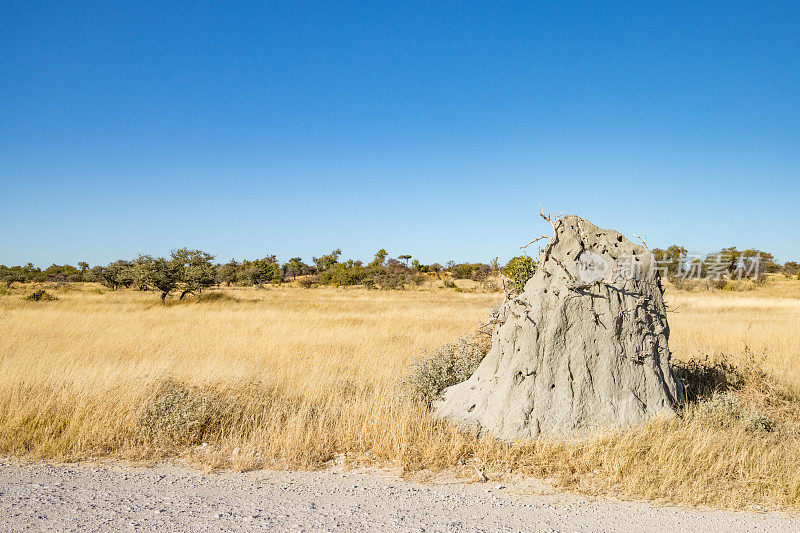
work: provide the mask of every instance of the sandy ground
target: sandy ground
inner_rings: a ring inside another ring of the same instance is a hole
[[[355,471],[333,470],[309,472],[267,471],[209,474],[170,464],[141,467],[114,465],[20,463],[10,459],[0,459],[0,531],[260,531],[320,531],[343,530],[376,531],[653,531],[800,531],[800,518],[776,513],[762,514],[663,507],[639,502],[624,502],[550,493],[534,482],[466,484],[444,477],[424,483],[404,481],[389,471]]]

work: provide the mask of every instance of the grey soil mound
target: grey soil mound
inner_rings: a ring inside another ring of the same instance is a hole
[[[436,415],[480,432],[487,432],[504,440],[580,434],[604,428],[624,428],[637,425],[658,414],[674,415],[674,408],[685,401],[683,386],[675,380],[669,365],[668,328],[665,305],[653,255],[645,247],[633,244],[617,231],[601,229],[572,214],[554,222],[554,236],[540,255],[537,271],[518,295],[505,301],[494,319],[491,350],[469,380],[444,390],[443,399],[434,405]]]

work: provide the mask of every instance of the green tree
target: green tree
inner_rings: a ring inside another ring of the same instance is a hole
[[[93,269],[93,273],[98,281],[112,290],[115,290],[121,287],[130,287],[134,281],[133,262],[124,260],[118,260],[104,267]]]
[[[266,283],[279,283],[281,280],[281,269],[274,254],[264,258],[251,261],[244,260],[242,267],[242,275],[246,282],[253,285],[260,285]]]
[[[320,258],[314,257],[313,261],[315,264],[318,271],[321,272],[325,271],[329,269],[334,265],[338,263],[338,259],[342,253],[340,249],[336,249],[330,253],[322,256]]]
[[[683,267],[683,262],[686,257],[687,251],[685,247],[673,244],[665,250],[656,248],[652,250],[661,272],[665,272],[668,277],[679,275]]]
[[[154,258],[148,255],[140,255],[135,262],[136,283],[148,287],[153,287],[161,292],[161,299],[163,303],[167,296],[178,288],[183,272],[182,266],[179,261],[169,260],[162,257]]]
[[[201,293],[203,288],[210,287],[215,283],[216,277],[216,272],[212,262],[214,256],[206,252],[199,250],[191,250],[186,248],[182,248],[171,252],[171,259],[179,273],[179,277],[182,284],[182,291],[180,297],[182,300],[187,294],[196,292]]]
[[[369,266],[374,267],[382,267],[385,261],[388,256],[388,252],[384,249],[380,249],[375,255],[373,260]]]
[[[229,286],[237,281],[242,266],[234,259],[225,264],[220,266],[217,271],[217,282],[221,284],[221,282]]]
[[[284,264],[283,269],[283,273],[286,278],[290,277],[293,281],[298,275],[307,275],[310,271],[310,267],[304,263],[300,257],[294,257],[290,258],[288,262]]]
[[[23,269],[19,266],[7,267],[3,265],[0,265],[0,282],[5,283],[7,288],[10,288],[13,282],[23,283],[26,279]]]

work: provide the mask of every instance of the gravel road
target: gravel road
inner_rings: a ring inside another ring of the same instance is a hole
[[[0,459],[0,531],[261,531],[320,531],[343,530],[376,531],[715,531],[800,531],[800,519],[786,515],[702,510],[655,506],[646,503],[587,498],[557,493],[546,494],[530,482],[467,484],[444,478],[426,483],[408,482],[387,471],[335,471],[296,472],[259,470],[253,472],[208,474],[175,465],[161,464],[150,467],[115,465],[21,463],[10,459]]]

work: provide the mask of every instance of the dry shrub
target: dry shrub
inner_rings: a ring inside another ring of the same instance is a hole
[[[714,393],[709,399],[698,404],[695,410],[690,413],[701,420],[705,420],[722,427],[731,427],[741,424],[748,431],[772,431],[776,423],[769,417],[758,411],[744,407],[741,400],[733,393]]]
[[[308,275],[297,278],[297,281],[300,286],[307,289],[311,288],[313,286],[317,286],[320,281],[319,276],[315,275]]]
[[[49,293],[43,289],[38,289],[22,299],[29,301],[37,301],[35,302],[44,301],[54,301],[59,299],[57,297]]]
[[[235,303],[240,302],[240,299],[236,297],[225,292],[206,292],[198,295],[197,300],[200,303],[228,302],[232,302]]]
[[[734,388],[741,387],[743,378],[739,370],[724,358],[720,360],[712,360],[707,357],[701,360],[681,361],[672,361],[671,365],[677,379],[684,383],[688,402],[692,403],[704,400],[719,392],[726,392]]]
[[[490,346],[486,338],[462,337],[455,342],[443,345],[430,355],[419,357],[412,361],[409,373],[401,380],[398,391],[401,398],[407,398],[424,403],[428,407],[437,399],[445,388],[463,382],[471,376],[485,356]]]
[[[732,427],[739,426],[748,431],[772,431],[778,428],[788,434],[795,434],[800,420],[800,392],[794,387],[789,386],[764,372],[752,352],[746,349],[746,363],[735,367],[725,358],[713,362],[709,359],[673,364],[677,377],[683,381],[687,391],[688,403],[683,413],[687,420],[695,419],[709,422],[719,427]]]
[[[137,431],[147,443],[162,445],[195,445],[201,443],[208,434],[218,430],[229,415],[230,407],[215,392],[195,387],[189,387],[174,380],[168,379],[159,384],[143,408],[137,421]]]

